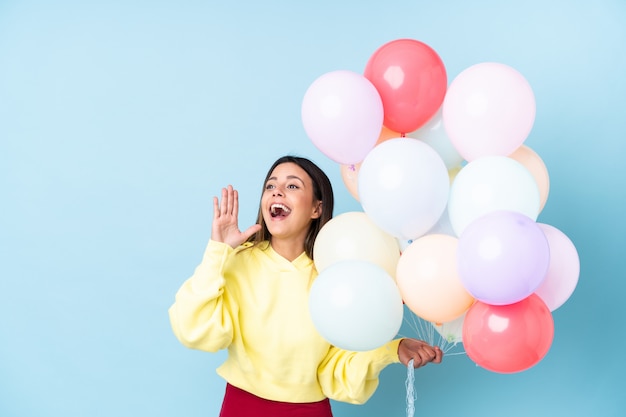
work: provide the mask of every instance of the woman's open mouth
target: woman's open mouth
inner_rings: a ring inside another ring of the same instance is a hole
[[[276,217],[285,217],[289,215],[291,211],[291,209],[283,204],[275,203],[270,206],[270,213],[271,217],[275,218]]]

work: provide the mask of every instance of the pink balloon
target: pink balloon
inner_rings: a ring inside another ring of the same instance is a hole
[[[394,131],[405,133],[412,132],[426,123],[436,112],[440,107],[443,101],[447,86],[447,74],[443,61],[431,47],[419,41],[412,39],[397,39],[383,45],[374,52],[366,64],[364,75],[375,85],[381,96],[384,108],[384,125]]]
[[[473,65],[460,73],[449,86],[443,104],[443,121],[445,130],[456,149],[468,162],[482,156],[494,155],[507,156],[517,149],[525,141],[531,130],[535,119],[536,107],[534,94],[527,80],[516,70],[504,64],[490,62]]]
[[[547,274],[544,280],[540,286],[535,292],[546,304],[552,312],[565,303],[570,297],[574,291],[578,282],[580,271],[580,262],[577,250],[571,240],[560,230],[550,225],[546,224],[538,223],[538,225],[543,231],[549,243],[551,256]]]
[[[379,93],[371,82],[361,74],[349,71],[340,70],[327,73],[315,80],[306,91],[302,104],[301,115],[304,128],[308,136],[316,147],[332,160],[341,164],[355,164],[362,161],[370,150],[375,146],[383,125],[383,106]]]
[[[540,285],[545,278],[548,268],[550,256],[550,250],[547,239],[540,227],[530,218],[520,213],[509,211],[494,211],[482,216],[470,223],[460,236],[457,251],[459,275],[465,287],[477,300],[494,305],[504,305],[514,303],[531,295]]]
[[[543,301],[536,294],[532,294],[528,297],[514,304],[499,306],[490,305],[479,301],[472,306],[465,315],[462,331],[463,345],[468,356],[478,365],[490,371],[502,373],[512,373],[524,371],[537,364],[548,352],[552,343],[554,335],[554,321],[551,313]]]

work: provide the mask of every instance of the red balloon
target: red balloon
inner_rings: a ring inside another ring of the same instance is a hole
[[[479,301],[472,305],[466,314],[463,325],[462,335],[464,347],[467,354],[476,364],[488,370],[501,373],[513,373],[523,371],[537,364],[547,353],[552,343],[554,332],[554,324],[552,315],[549,309],[539,296],[534,294],[516,303],[505,305],[492,305]]]
[[[372,82],[380,94],[383,103],[384,113],[384,126],[396,132],[405,133],[414,131],[426,123],[438,110],[442,105],[447,88],[447,76],[444,64],[438,54],[429,46],[419,41],[411,39],[398,39],[383,45],[371,56],[365,67],[364,76]]]

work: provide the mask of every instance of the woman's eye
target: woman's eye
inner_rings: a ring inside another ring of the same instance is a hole
[[[266,184],[265,188],[266,190],[270,190],[274,188],[274,185],[272,184]]]
[[[300,188],[298,186],[294,184],[291,184],[287,186],[287,188],[294,189]]]

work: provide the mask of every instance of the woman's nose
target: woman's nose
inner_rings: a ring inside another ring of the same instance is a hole
[[[278,188],[274,188],[273,192],[273,196],[280,196],[282,197],[284,195],[282,191]]]

